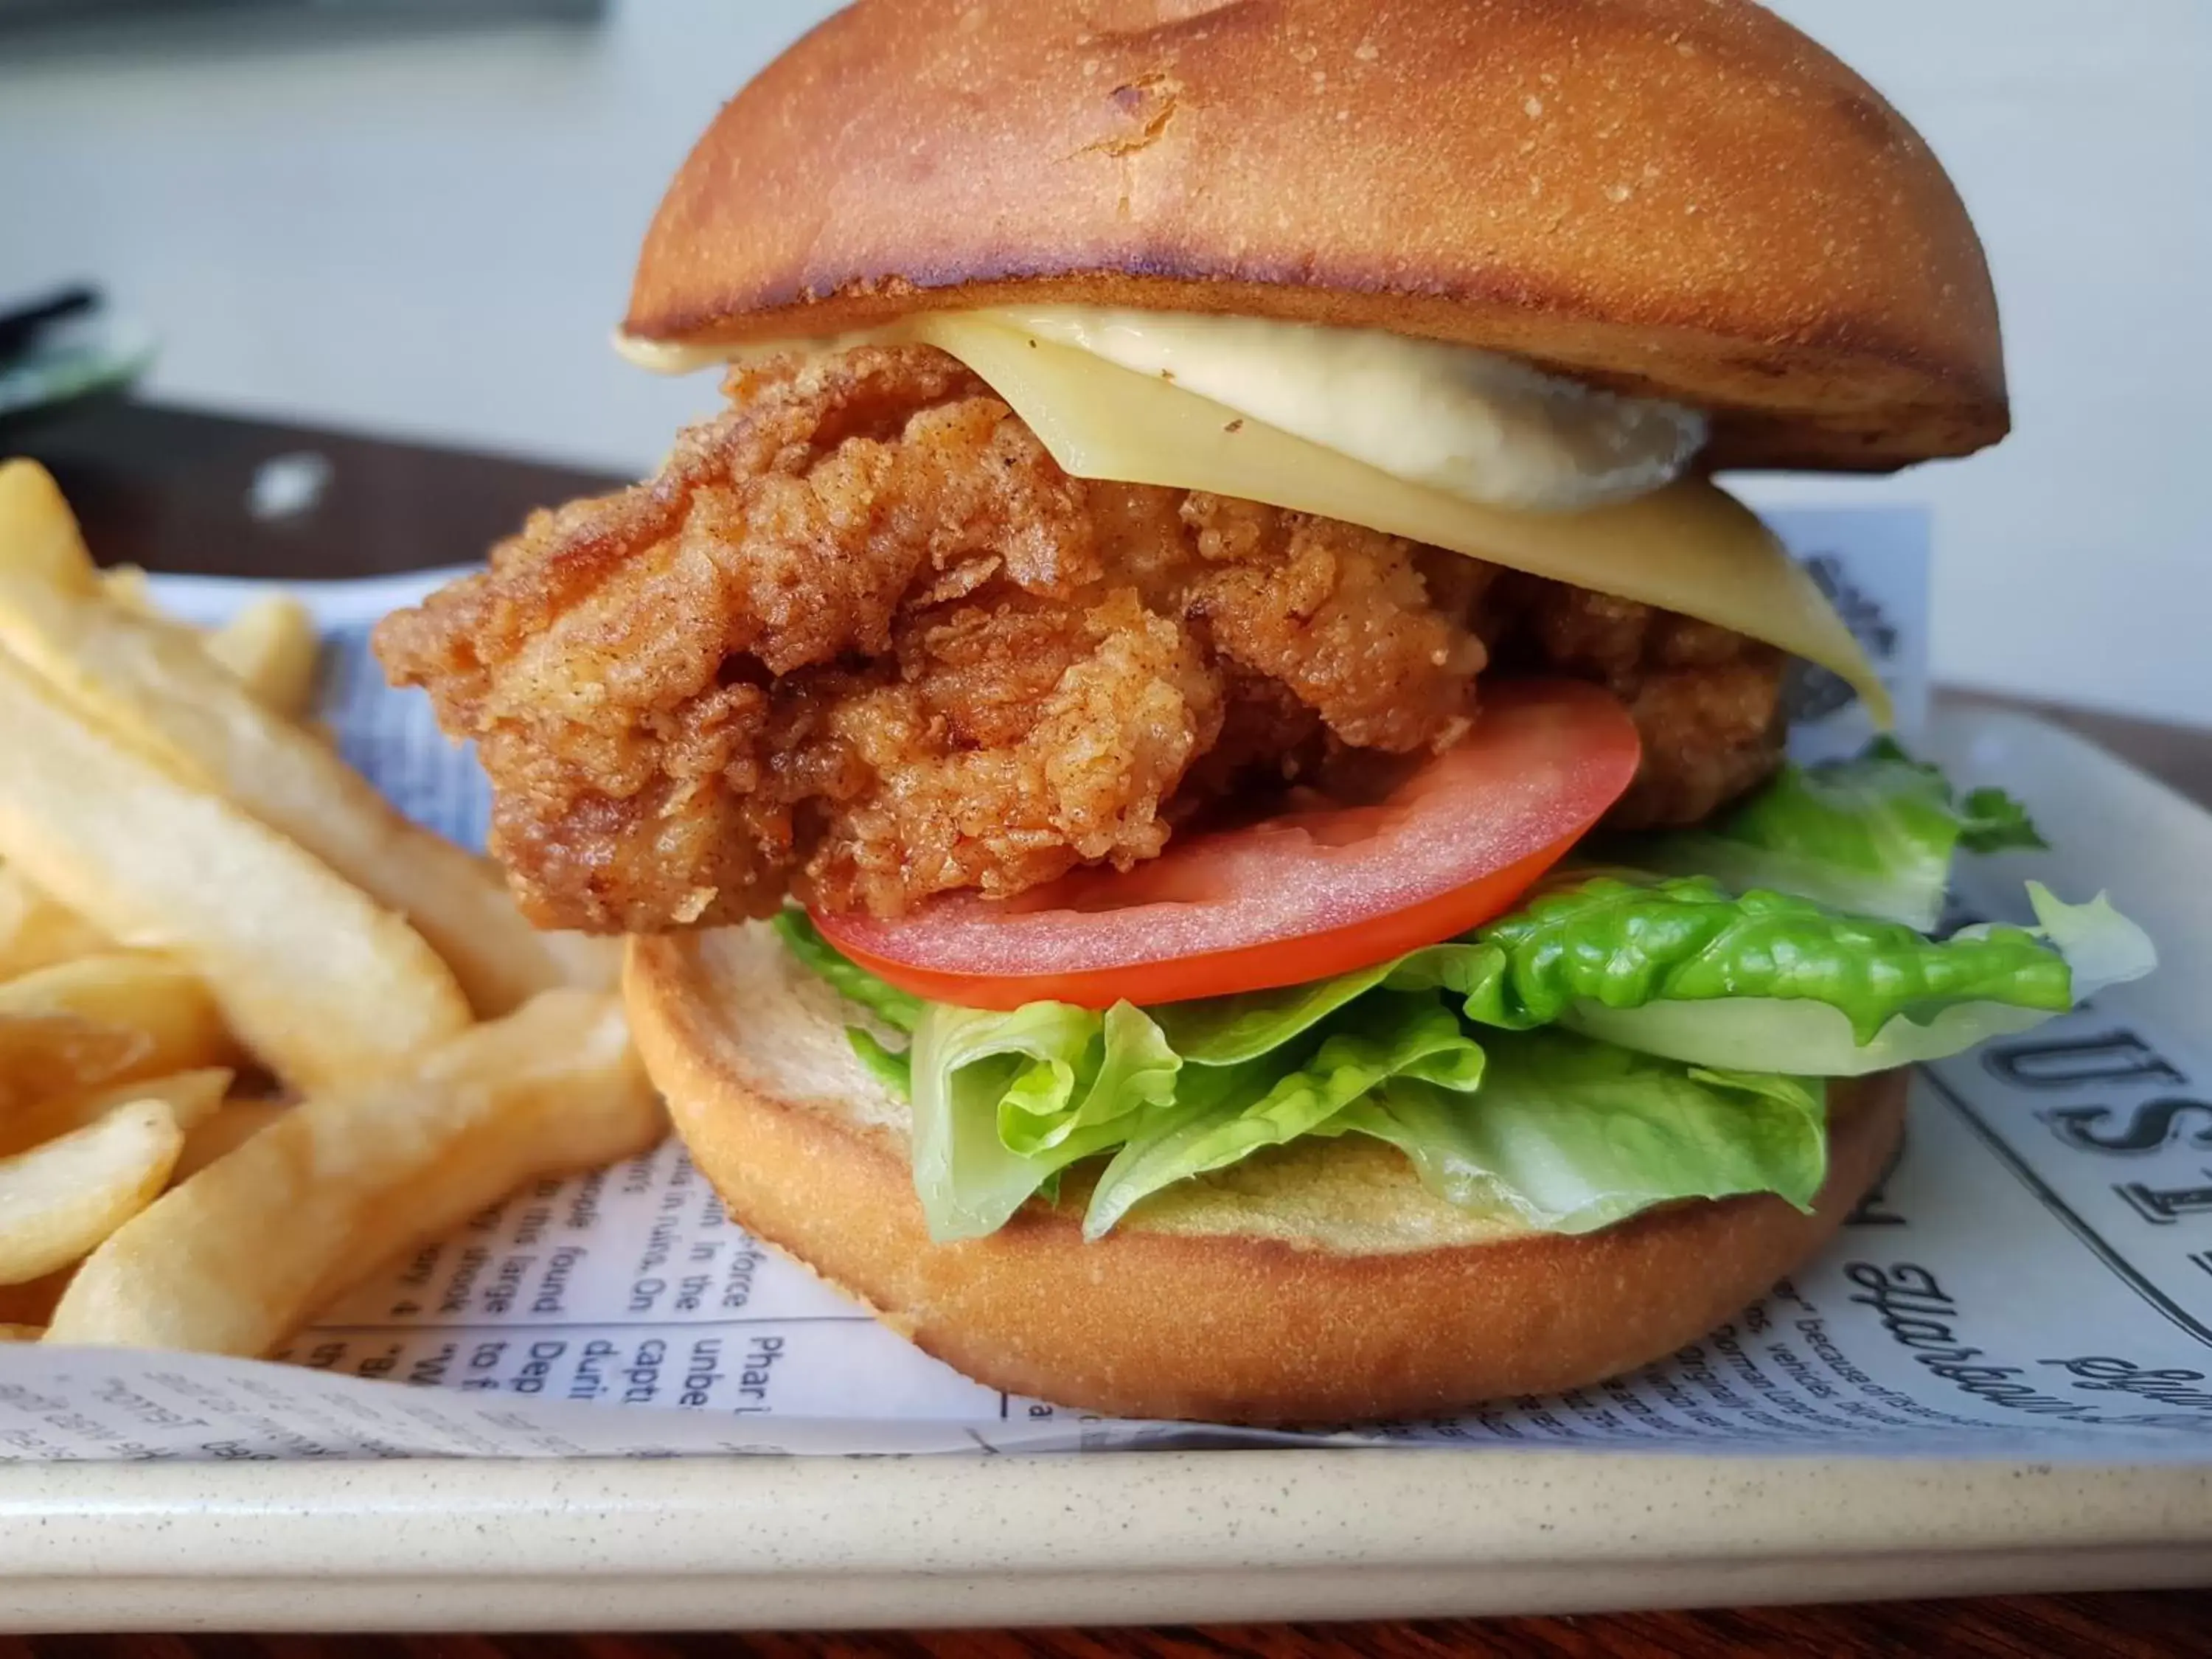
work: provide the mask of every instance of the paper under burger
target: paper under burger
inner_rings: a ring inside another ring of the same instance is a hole
[[[1997,319],[1982,252],[1956,193],[1921,139],[1852,72],[1757,6],[1711,1],[865,0],[805,38],[725,107],[673,182],[647,240],[622,343],[652,367],[729,362],[726,401],[645,484],[538,516],[477,574],[384,624],[382,659],[479,749],[497,788],[494,848],[540,924],[629,934],[631,1022],[679,1129],[738,1219],[988,1384],[1115,1414],[1276,1422],[1417,1413],[1595,1381],[1690,1341],[1812,1253],[1880,1173],[1900,1135],[1903,1066],[2033,1024],[2150,964],[2141,933],[2089,895],[2033,894],[2040,928],[1935,929],[1953,855],[2033,842],[2019,809],[1991,791],[1965,798],[1893,746],[1809,770],[1784,763],[1784,686],[1795,659],[1838,676],[1883,718],[1882,686],[1821,592],[1710,474],[1731,466],[1875,471],[1981,449],[2008,427]]]

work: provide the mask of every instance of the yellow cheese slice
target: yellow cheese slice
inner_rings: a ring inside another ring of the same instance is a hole
[[[1680,612],[1768,642],[1834,672],[1859,691],[1879,726],[1891,723],[1891,701],[1873,665],[1820,588],[1752,512],[1708,481],[1689,478],[1633,500],[1575,513],[1533,513],[1486,505],[1405,479],[1257,421],[1164,381],[1034,336],[988,313],[918,314],[896,326],[898,335],[931,343],[966,362],[1024,419],[1065,471],[1079,477],[1206,491],[1363,525],[1539,576]]]

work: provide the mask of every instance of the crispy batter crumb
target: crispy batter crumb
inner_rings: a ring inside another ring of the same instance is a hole
[[[646,933],[765,915],[794,888],[817,903],[889,915],[953,888],[1009,896],[1086,863],[1133,866],[1209,802],[1370,751],[1406,755],[1448,744],[1467,731],[1488,659],[1598,679],[1624,696],[1646,736],[1647,769],[1620,813],[1633,823],[1689,821],[1771,770],[1778,755],[1779,660],[1770,649],[1692,620],[1534,580],[1357,526],[1213,495],[1069,478],[1012,411],[953,358],[920,348],[867,348],[735,372],[724,414],[685,433],[659,476],[629,490],[538,514],[477,574],[384,623],[376,646],[394,683],[428,687],[447,732],[476,740],[496,788],[493,841],[532,916],[544,925]]]

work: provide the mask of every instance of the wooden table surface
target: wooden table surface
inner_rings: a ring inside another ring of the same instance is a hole
[[[704,1659],[710,1654],[981,1655],[995,1659],[1106,1656],[1311,1655],[1419,1659],[1441,1655],[1603,1656],[1753,1654],[2008,1656],[2164,1655],[2212,1651],[2212,1593],[2148,1593],[1551,1618],[1121,1632],[932,1632],[772,1636],[314,1638],[216,1637],[0,1638],[0,1659],[296,1659],[312,1651],[356,1659]],[[280,578],[346,577],[471,562],[532,508],[611,484],[612,478],[534,463],[130,403],[113,403],[26,429],[0,428],[0,453],[35,455],[58,476],[101,561],[161,569]],[[2212,732],[2053,708],[2043,710],[2211,805]],[[322,479],[303,511],[270,513],[270,463],[294,480]],[[263,513],[253,511],[257,477],[263,479]]]

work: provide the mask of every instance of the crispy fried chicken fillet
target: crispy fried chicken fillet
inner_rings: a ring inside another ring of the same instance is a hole
[[[1159,854],[1173,830],[1225,797],[1381,755],[1413,756],[1455,741],[1475,714],[1477,679],[1490,662],[1599,680],[1624,696],[1645,735],[1646,768],[1618,815],[1627,824],[1691,822],[1769,773],[1778,757],[1780,659],[1770,648],[1690,619],[1523,576],[1353,526],[1207,495],[1070,478],[1005,404],[958,362],[930,348],[864,348],[736,371],[724,414],[685,433],[658,477],[618,494],[538,514],[476,574],[384,623],[375,645],[394,684],[427,687],[447,733],[476,741],[497,791],[492,840],[532,919],[546,926],[645,933],[763,915],[793,890],[817,904],[890,915],[954,888],[1009,896],[1088,864],[1128,867]]]

